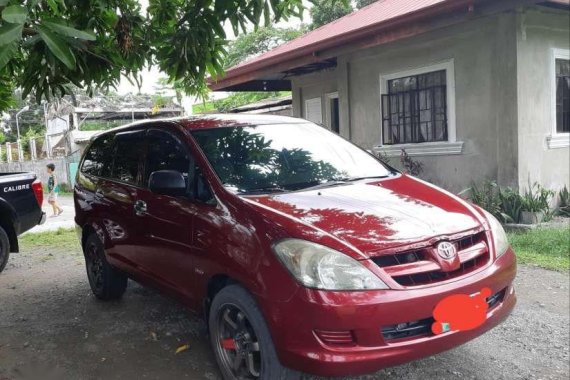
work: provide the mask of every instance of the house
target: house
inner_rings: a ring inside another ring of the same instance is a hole
[[[460,191],[473,183],[493,178],[501,185],[524,189],[530,180],[555,189],[569,184],[570,106],[569,0],[534,1],[518,0],[381,0],[228,70],[224,77],[210,83],[212,90],[237,91],[273,91],[292,90],[293,114],[321,124],[365,148],[393,157],[390,162],[398,165],[401,149],[424,164],[423,177],[452,191]]]

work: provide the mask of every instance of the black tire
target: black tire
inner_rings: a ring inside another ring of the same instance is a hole
[[[93,293],[98,299],[106,301],[120,299],[126,290],[128,282],[127,276],[111,266],[106,259],[103,245],[97,235],[93,233],[85,241],[83,249],[86,262],[86,268],[90,286]]]
[[[271,380],[299,380],[302,374],[284,367],[280,363],[266,323],[261,312],[254,299],[245,289],[238,285],[231,285],[224,288],[215,296],[210,309],[209,318],[210,339],[218,365],[225,380],[243,380],[248,379]],[[227,349],[226,344],[233,345],[234,348]],[[236,369],[235,362],[240,362],[240,366]],[[228,323],[226,317],[230,319],[232,323]],[[251,358],[251,368],[249,358]]]
[[[9,238],[7,234],[4,229],[0,226],[0,273],[3,271],[7,264],[10,254],[10,247]]]

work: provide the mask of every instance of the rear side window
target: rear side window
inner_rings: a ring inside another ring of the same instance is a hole
[[[144,131],[132,131],[128,132],[118,133],[115,138],[115,144],[116,148],[112,173],[112,178],[125,183],[136,185],[140,185],[141,181],[140,169],[142,164],[141,159],[144,155],[145,142],[144,135]]]
[[[93,142],[85,156],[81,169],[82,173],[94,176],[108,176],[109,174],[112,156],[112,152],[114,135],[108,134],[98,138]]]

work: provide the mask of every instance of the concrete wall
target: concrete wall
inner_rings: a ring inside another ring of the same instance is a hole
[[[503,185],[516,186],[518,182],[517,162],[518,146],[516,138],[517,118],[516,55],[516,12],[507,13],[476,19],[405,40],[338,57],[337,70],[304,76],[294,80],[294,95],[301,96],[302,102],[294,102],[294,107],[299,107],[309,98],[338,90],[341,109],[341,134],[364,148],[370,149],[381,144],[381,101],[380,76],[453,60],[455,75],[456,127],[457,141],[464,142],[462,155],[417,156],[413,158],[423,161],[425,169],[422,177],[454,191],[459,191],[469,186],[472,181],[481,181],[485,179],[496,179]],[[396,156],[391,162],[398,165],[399,160]]]
[[[5,163],[0,163],[0,172],[34,172],[43,183],[46,184],[48,179],[48,175],[46,171],[46,165],[50,163],[54,163],[56,167],[55,172],[60,183],[64,183],[69,184],[67,161],[65,158],[54,158],[49,160],[29,161]]]
[[[541,10],[527,10],[517,15],[518,85],[519,112],[518,116],[519,138],[519,181],[521,188],[526,188],[529,181],[533,182],[537,181],[544,186],[557,190],[565,184],[570,186],[570,150],[568,146],[554,149],[548,148],[547,139],[551,134],[555,122],[552,118],[552,102],[551,93],[554,73],[552,73],[552,48],[569,49],[570,44],[568,12],[541,9]]]

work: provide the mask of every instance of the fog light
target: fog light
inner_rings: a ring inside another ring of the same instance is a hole
[[[335,331],[315,330],[315,333],[319,340],[321,340],[324,344],[332,346],[351,346],[356,344],[355,339],[353,332],[349,330],[341,331]]]

